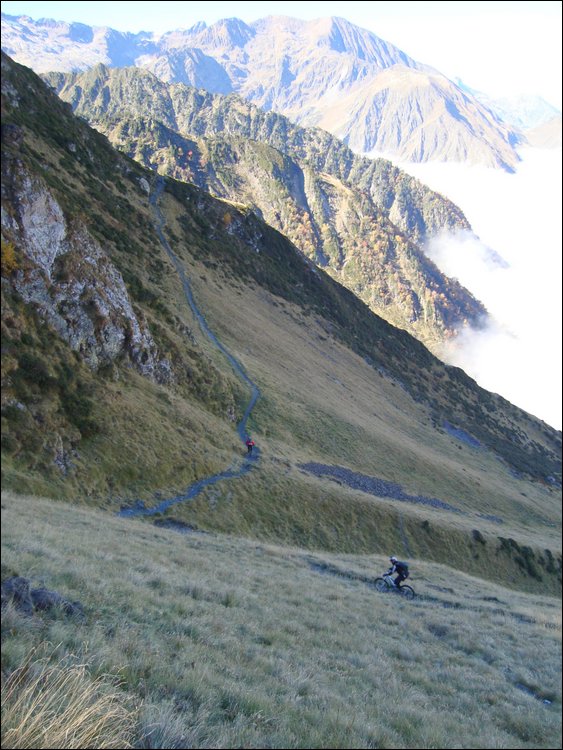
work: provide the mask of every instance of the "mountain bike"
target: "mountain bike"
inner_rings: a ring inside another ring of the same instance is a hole
[[[408,585],[401,585],[397,587],[393,579],[390,575],[384,574],[383,576],[375,579],[374,586],[377,591],[381,593],[396,593],[408,600],[414,599],[415,593],[413,589]]]

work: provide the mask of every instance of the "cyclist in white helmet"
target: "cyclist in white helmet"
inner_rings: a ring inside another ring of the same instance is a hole
[[[407,563],[398,560],[394,555],[389,558],[391,563],[391,567],[385,575],[391,575],[395,573],[398,574],[394,580],[396,587],[399,588],[401,583],[407,578],[409,577],[409,571]]]

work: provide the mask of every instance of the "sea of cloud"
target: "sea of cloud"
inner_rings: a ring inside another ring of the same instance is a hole
[[[500,395],[556,428],[561,430],[562,416],[562,198],[561,149],[528,148],[520,150],[521,162],[515,174],[486,168],[447,163],[442,164],[400,165],[403,169],[455,202],[464,212],[476,236],[466,233],[436,237],[427,244],[426,252],[447,275],[456,278],[485,305],[490,314],[490,321],[483,330],[468,329],[445,349],[441,357],[448,363],[461,367],[483,387]]]

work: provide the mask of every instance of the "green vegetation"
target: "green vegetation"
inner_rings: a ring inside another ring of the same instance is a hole
[[[10,242],[6,241],[2,237],[1,244],[1,276],[8,276],[18,268],[18,263],[14,244]]]
[[[412,490],[476,511],[516,524],[515,540],[527,547],[530,533],[526,519],[558,525],[556,482],[560,479],[560,435],[479,387],[459,369],[443,367],[419,342],[370,313],[364,304],[297,253],[282,235],[265,225],[247,208],[215,200],[192,185],[169,180],[161,201],[169,241],[193,281],[195,295],[212,328],[258,382],[263,394],[252,419],[267,455],[288,461],[294,476],[289,502],[276,495],[295,521],[294,510],[309,491],[309,481],[292,467],[304,458],[319,459],[413,486]],[[240,459],[235,427],[249,396],[224,358],[204,339],[187,305],[181,283],[161,245],[140,179],[152,180],[140,166],[113,151],[105,139],[78,120],[23,67],[9,68],[14,87],[23,87],[26,109],[6,107],[5,165],[12,170],[14,148],[27,165],[49,183],[70,227],[85,228],[96,236],[125,281],[137,314],[144,318],[162,356],[170,363],[172,379],[166,386],[137,376],[126,353],[95,372],[7,286],[3,287],[3,483],[8,488],[66,497],[88,497],[91,503],[116,505],[124,500],[183,490],[192,481],[225,468]],[[245,521],[246,534],[260,531],[296,543],[286,532],[291,523],[265,522],[258,510],[252,521]],[[442,427],[445,420],[479,439],[484,450],[461,452]],[[54,265],[54,277],[60,284],[72,278],[80,257],[71,253],[59,256]],[[266,485],[249,482],[244,491],[255,505],[275,495]],[[276,168],[283,172],[289,162],[267,145],[247,146],[253,153],[277,153]],[[536,480],[523,485],[495,458]],[[11,211],[10,190],[17,190],[17,174],[6,180],[6,212]],[[346,549],[347,530],[342,526],[331,549]],[[76,149],[68,151],[62,132],[73,135]],[[45,120],[40,112],[50,101],[52,106]],[[534,551],[546,546],[533,537]],[[548,547],[558,554],[550,532]],[[473,525],[462,531],[468,540]],[[556,484],[542,484],[550,476]]]
[[[145,166],[176,179],[196,185],[218,197],[246,205],[294,243],[304,255],[324,269],[366,303],[370,309],[393,324],[408,331],[438,353],[444,341],[470,322],[476,326],[487,311],[457,281],[446,278],[420,249],[425,239],[444,229],[470,229],[460,209],[384,160],[370,160],[355,155],[347,146],[322,130],[300,128],[274,112],[265,113],[235,96],[212,95],[180,84],[166,85],[150,73],[133,68],[110,70],[99,65],[97,69],[80,74],[52,74],[45,76],[65,101],[72,102],[75,111],[107,136],[113,145]],[[123,88],[134,83],[126,98],[122,96]]]

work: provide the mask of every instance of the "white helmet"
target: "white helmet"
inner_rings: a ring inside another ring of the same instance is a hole
[[[389,558],[391,562],[396,563],[398,561],[396,557],[394,556],[392,556]]]

